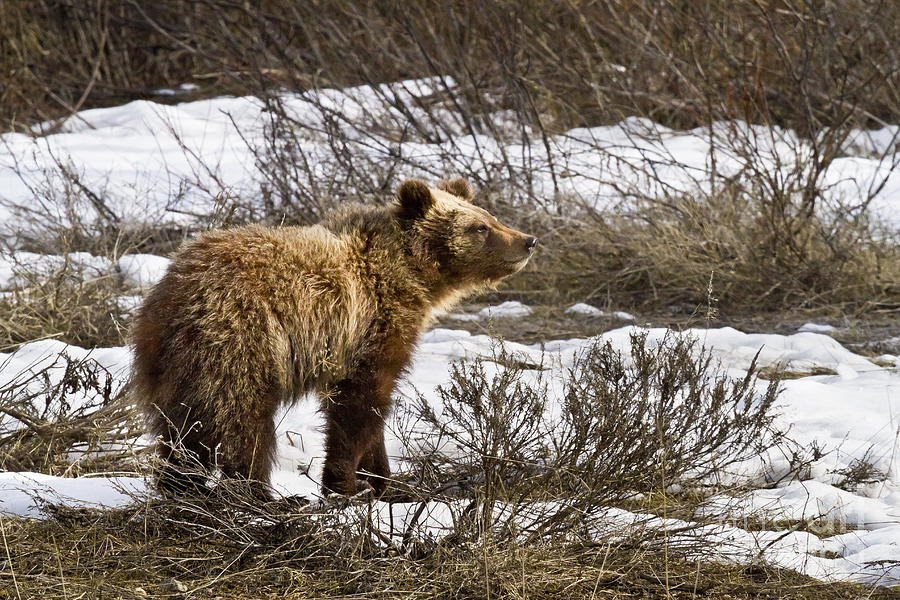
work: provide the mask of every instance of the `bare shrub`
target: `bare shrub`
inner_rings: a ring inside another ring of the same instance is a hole
[[[0,389],[0,471],[31,471],[57,475],[76,476],[92,472],[135,471],[135,453],[131,445],[142,429],[135,412],[110,374],[92,359],[76,360],[63,353],[11,377]],[[6,368],[0,364],[0,373]]]
[[[564,401],[562,435],[556,444],[567,471],[589,474],[604,489],[621,494],[628,490],[647,492],[661,485],[719,484],[732,466],[759,454],[767,445],[775,443],[772,409],[779,391],[778,377],[769,381],[763,394],[756,393],[756,363],[754,358],[742,379],[731,379],[704,346],[694,337],[670,334],[653,344],[644,333],[632,333],[630,356],[624,356],[609,343],[592,347],[578,360],[572,370]]]
[[[529,364],[500,348],[494,355],[452,365],[450,383],[437,389],[436,406],[419,394],[402,437],[413,450],[408,458],[417,487],[472,497],[473,531],[483,535],[498,529],[498,512],[508,532],[528,531],[529,540],[578,530],[585,516],[638,495],[678,495],[677,490],[697,489],[691,500],[696,503],[707,494],[733,485],[728,468],[754,457],[778,441],[780,434],[772,428],[772,408],[780,388],[777,379],[770,381],[762,395],[756,393],[755,360],[743,379],[733,380],[714,362],[711,352],[690,337],[668,336],[654,344],[648,341],[646,333],[632,333],[630,354],[619,353],[611,344],[599,342],[577,357],[564,382],[564,396],[559,406],[546,406],[547,381],[539,365]]]
[[[836,487],[856,493],[859,488],[868,485],[883,482],[888,479],[887,473],[882,469],[878,467],[870,449],[860,458],[854,459],[847,467],[833,471],[833,474],[841,477],[840,481],[836,483]]]
[[[730,185],[710,195],[676,195],[664,201],[647,200],[640,203],[640,208],[616,216],[589,213],[597,228],[589,233],[596,245],[590,249],[594,267],[607,276],[606,281],[596,281],[593,293],[600,298],[611,296],[647,306],[670,305],[691,308],[704,305],[711,290],[720,306],[729,313],[834,306],[857,312],[895,307],[900,287],[900,251],[889,232],[862,220],[808,214],[795,220],[773,222],[771,197]]]

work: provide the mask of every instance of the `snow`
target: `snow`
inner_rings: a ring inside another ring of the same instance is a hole
[[[48,255],[22,251],[0,253],[0,290],[10,290],[43,282],[63,273],[73,279],[88,280],[108,276],[118,270],[126,287],[137,288],[150,288],[165,274],[170,262],[167,258],[149,254],[125,254],[115,263],[103,256],[95,256],[85,252],[75,252],[64,255]]]
[[[143,296],[137,295],[126,295],[117,297],[117,305],[122,314],[130,314],[137,310],[144,300]]]
[[[152,287],[163,277],[171,260],[163,257],[147,254],[128,254],[121,257],[116,264],[122,276],[125,285],[133,288]]]
[[[499,305],[486,307],[478,312],[479,316],[486,318],[514,318],[527,316],[532,313],[532,309],[526,305],[516,301],[506,301]]]
[[[458,313],[450,313],[444,316],[447,318],[458,321],[477,321],[481,320],[482,316],[478,314]]]
[[[811,322],[808,322],[798,328],[797,331],[800,332],[826,333],[827,332],[835,331],[837,329],[835,327],[827,324],[819,324]]]
[[[776,419],[801,449],[819,448],[800,479],[785,478],[791,467],[787,457],[771,452],[743,465],[732,474],[751,488],[742,499],[713,498],[705,509],[724,522],[703,527],[713,553],[737,560],[764,560],[826,580],[848,580],[889,585],[900,583],[900,365],[898,356],[884,354],[877,363],[848,349],[828,335],[833,326],[808,322],[792,335],[745,333],[732,328],[687,330],[645,329],[648,344],[659,345],[666,336],[693,336],[709,348],[731,376],[741,378],[755,358],[759,366],[779,366],[796,373],[831,373],[784,381]],[[0,136],[0,237],[8,249],[0,253],[0,292],[24,286],[67,269],[76,278],[100,277],[118,272],[129,291],[118,299],[122,313],[134,311],[142,294],[162,277],[169,264],[165,257],[129,253],[115,261],[85,253],[51,256],[25,252],[15,244],[33,224],[26,215],[36,213],[53,222],[92,218],[90,203],[68,204],[55,164],[62,160],[101,198],[123,223],[194,225],[221,208],[222,198],[257,199],[264,174],[250,148],[262,146],[267,116],[259,99],[225,97],[170,106],[142,100],[115,107],[82,111],[68,120],[56,134],[35,137],[12,133]],[[785,170],[810,153],[810,144],[791,131],[732,122],[678,132],[643,119],[631,118],[610,126],[574,129],[549,138],[560,191],[600,208],[622,208],[635,199],[681,192],[708,193],[712,158],[721,177],[745,177],[744,173]],[[328,126],[342,127],[350,155],[378,163],[399,153],[408,162],[401,176],[467,171],[489,178],[499,165],[509,163],[512,178],[525,173],[536,197],[554,197],[554,180],[543,143],[524,149],[519,138],[500,139],[466,129],[453,111],[446,108],[446,128],[428,140],[413,135],[400,146],[387,137],[362,137],[339,120],[326,124],[316,105],[340,109],[350,118],[371,119],[386,125],[407,123],[411,117],[383,104],[371,88],[362,87],[283,97],[301,127],[299,144],[312,176],[327,179],[338,167],[323,137]],[[820,210],[833,210],[838,201],[859,206],[882,178],[886,181],[871,203],[874,218],[900,226],[900,171],[892,167],[897,146],[898,125],[875,131],[855,133],[821,180],[826,189]],[[42,518],[46,502],[59,502],[75,506],[120,506],[153,492],[143,477],[62,478],[33,473],[0,473],[0,514]],[[278,412],[278,464],[271,481],[281,493],[316,496],[323,457],[322,417],[311,397]],[[15,353],[0,354],[0,388],[46,369],[49,384],[58,383],[66,372],[62,353],[74,360],[93,361],[111,373],[117,388],[126,382],[131,356],[127,347],[83,349],[50,339],[22,345]],[[435,387],[448,382],[448,364],[458,358],[491,355],[494,339],[451,329],[433,329],[422,336],[407,379],[398,394],[407,398],[419,392],[436,404]],[[627,353],[635,326],[611,330],[594,339],[547,340],[530,346],[508,342],[507,347],[529,362],[548,366],[551,381],[561,379],[578,355],[599,339]],[[589,517],[589,529],[599,536],[630,527],[691,528],[692,524],[608,507]],[[462,504],[431,504],[415,531],[438,537],[449,529]],[[451,80],[427,79],[380,86],[400,98],[423,98],[454,87]],[[447,317],[459,320],[525,317],[532,308],[517,302],[506,302],[472,314],[454,313]],[[750,531],[747,518],[774,524],[788,520],[815,519],[809,531]],[[394,464],[407,452],[395,433],[408,425],[398,410],[386,438]],[[636,320],[623,311],[608,313],[581,302],[566,309],[566,314]],[[760,150],[751,169],[729,143],[743,135]],[[845,474],[865,461],[880,475],[870,482],[850,484]],[[393,505],[393,520],[408,521],[416,506]],[[75,407],[96,400],[87,390],[66,399]],[[559,404],[562,389],[551,384],[548,414]],[[375,506],[378,524],[388,524],[388,508],[380,503]],[[502,111],[493,116],[501,130],[509,121]],[[163,95],[192,90],[188,83]],[[552,505],[534,505],[533,510],[553,510]],[[0,417],[0,432],[12,421]],[[143,436],[135,445],[151,443]]]
[[[59,274],[65,273],[70,277],[85,280],[93,279],[107,275],[113,271],[112,263],[106,257],[94,256],[85,252],[75,252],[64,255],[46,255],[22,251],[16,251],[9,253],[0,253],[0,289],[7,290],[43,282]]]
[[[532,313],[532,308],[517,301],[507,301],[498,305],[485,307],[476,313],[449,313],[444,315],[446,318],[457,321],[476,321],[499,318],[519,318],[527,316]]]
[[[891,505],[883,499],[863,497],[816,480],[794,481],[781,488],[758,490],[748,496],[744,514],[759,514],[765,511],[782,519],[819,521],[847,526],[856,529],[874,530],[900,525],[900,507]]]
[[[46,514],[43,507],[48,504],[59,504],[74,507],[92,508],[96,509],[121,507],[133,503],[136,496],[149,493],[148,482],[134,477],[89,477],[65,478],[37,473],[21,472],[0,472],[0,514],[13,514],[25,517],[41,517]]]
[[[846,153],[860,156],[869,156],[876,157],[894,152],[900,149],[900,125],[890,125],[877,130],[868,130],[864,131],[856,130],[851,133],[844,147]]]
[[[573,315],[593,317],[611,316],[622,321],[634,321],[635,317],[631,314],[623,311],[617,311],[610,313],[603,311],[585,303],[577,303],[566,309],[565,313]]]
[[[585,303],[577,303],[566,309],[565,313],[570,314],[581,315],[593,317],[603,316],[605,314],[603,311]]]

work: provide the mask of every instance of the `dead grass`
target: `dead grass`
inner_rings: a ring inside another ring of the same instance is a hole
[[[892,598],[897,593],[847,584],[821,583],[795,573],[762,566],[746,567],[703,561],[611,543],[521,547],[492,543],[467,546],[440,543],[428,552],[417,556],[392,554],[361,534],[323,529],[311,516],[285,515],[282,523],[268,526],[260,544],[233,543],[218,532],[188,518],[177,505],[154,502],[106,512],[57,510],[53,518],[41,521],[3,518],[4,543],[10,556],[0,572],[0,598],[141,598],[148,597],[246,599],[257,598],[484,598],[608,598],[823,599]]]
[[[848,318],[900,310],[900,249],[892,232],[879,229],[858,215],[836,215],[826,218],[805,213],[795,204],[782,215],[774,217],[772,194],[753,196],[751,190],[726,188],[710,195],[647,199],[622,212],[608,212],[561,201],[569,218],[564,226],[546,229],[547,225],[527,221],[514,210],[503,211],[507,219],[520,222],[523,229],[536,232],[542,242],[537,256],[525,271],[505,284],[501,294],[488,299],[517,299],[529,303],[559,304],[582,301],[604,308],[623,309],[640,313],[674,311],[708,321],[723,316],[727,319],[748,315],[806,310]]]
[[[830,222],[815,216],[801,217],[795,214],[772,219],[770,201],[726,190],[720,194],[700,198],[678,197],[668,202],[650,203],[626,217],[607,219],[601,229],[607,241],[599,246],[609,277],[613,295],[637,294],[640,302],[707,305],[711,296],[720,309],[745,312],[840,305],[847,311],[897,307],[896,300],[900,295],[900,250],[888,233],[881,234],[855,219],[836,218]]]
[[[837,375],[837,371],[826,367],[815,366],[805,371],[792,371],[777,367],[765,367],[760,369],[758,373],[759,378],[765,380],[769,380],[777,378],[783,380],[790,380],[799,379],[804,377],[824,375]]]
[[[54,338],[83,347],[100,347],[119,346],[124,344],[127,331],[127,318],[125,309],[120,305],[119,296],[126,292],[115,274],[84,280],[68,278],[65,273],[59,273],[49,280],[35,281],[32,285],[16,289],[0,298],[0,351],[7,352],[26,342],[43,339]]]

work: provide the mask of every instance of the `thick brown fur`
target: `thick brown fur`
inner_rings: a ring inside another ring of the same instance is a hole
[[[357,470],[370,473],[369,482],[378,492],[384,489],[390,471],[383,438],[383,426],[397,379],[409,363],[417,338],[436,308],[445,308],[465,294],[494,283],[523,268],[537,240],[503,225],[487,212],[471,204],[472,188],[465,180],[455,179],[431,188],[416,180],[403,182],[393,203],[384,207],[349,206],[338,210],[315,226],[272,228],[253,226],[209,232],[182,247],[137,314],[132,333],[134,349],[134,391],[167,464],[158,481],[163,489],[178,490],[186,486],[187,455],[204,467],[219,467],[224,475],[268,484],[275,453],[275,412],[279,406],[311,391],[318,393],[326,418],[326,460],[322,477],[323,489],[344,494],[355,493]]]

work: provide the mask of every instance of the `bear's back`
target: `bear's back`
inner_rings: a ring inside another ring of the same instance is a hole
[[[252,353],[271,365],[282,385],[294,395],[345,375],[356,364],[356,355],[365,348],[364,338],[374,317],[375,303],[360,268],[360,259],[353,236],[338,236],[321,226],[270,228],[253,225],[206,233],[184,246],[175,256],[168,271],[143,306],[141,319],[159,324],[159,342],[165,355],[199,361],[219,355],[226,344],[235,353]],[[208,349],[219,348],[214,355]]]

